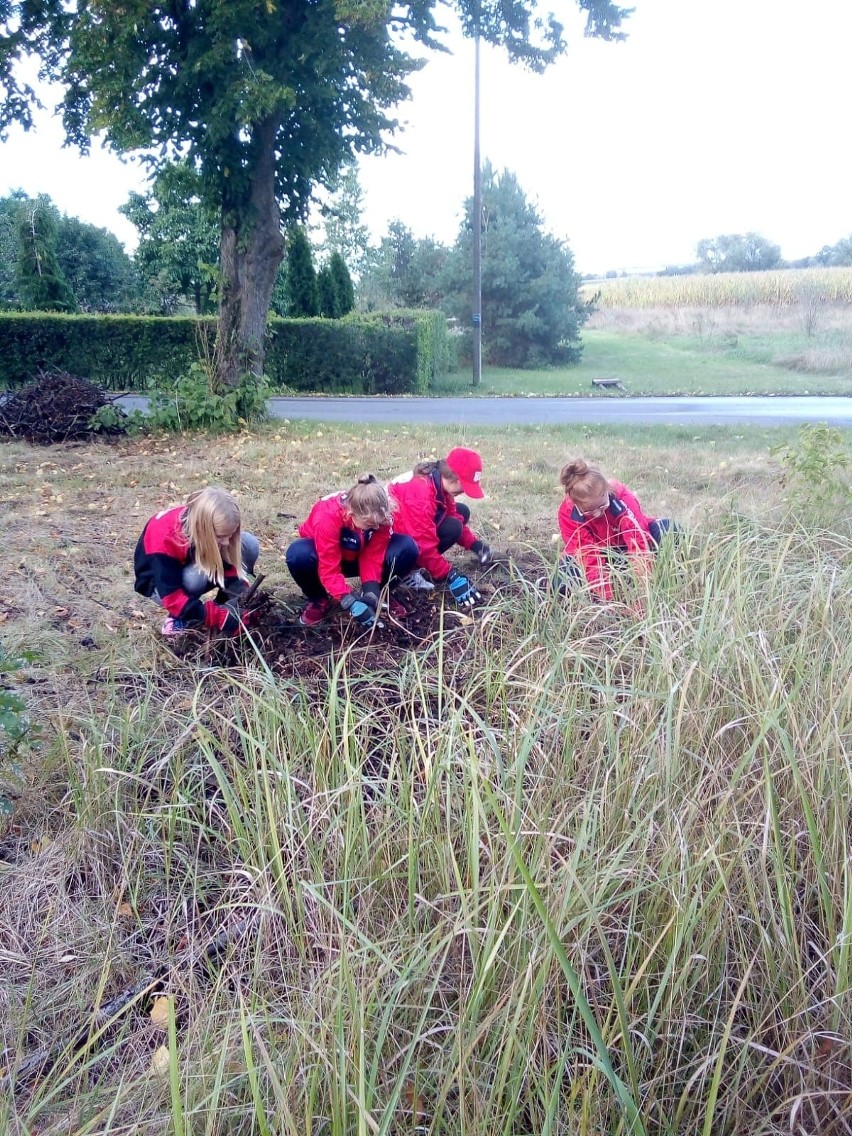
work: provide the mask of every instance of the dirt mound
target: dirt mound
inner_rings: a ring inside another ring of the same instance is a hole
[[[405,619],[394,619],[384,610],[380,618],[383,625],[365,633],[347,614],[338,609],[319,625],[306,629],[297,620],[304,603],[294,597],[291,602],[261,591],[253,601],[254,615],[251,630],[254,647],[243,640],[210,639],[205,632],[190,632],[168,644],[177,656],[211,665],[232,666],[251,659],[256,648],[271,671],[284,678],[326,681],[330,661],[347,651],[360,672],[393,670],[410,650],[426,649],[443,635],[445,659],[463,652],[469,632],[489,614],[489,601],[516,588],[520,578],[535,579],[542,574],[542,559],[520,555],[472,572],[484,602],[469,615],[446,603],[442,588],[428,593],[403,589],[397,594],[409,612]]]
[[[72,440],[87,440],[95,436],[122,434],[125,430],[127,417],[123,411],[114,405],[114,398],[107,395],[94,384],[63,371],[41,372],[36,381],[0,399],[0,436],[23,439],[31,443],[44,445]],[[109,408],[101,422],[93,422],[93,417],[104,408]]]

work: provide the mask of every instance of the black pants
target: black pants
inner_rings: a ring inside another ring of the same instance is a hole
[[[466,504],[456,502],[456,508],[462,519],[447,516],[436,526],[439,539],[438,552],[443,553],[459,542],[464,526],[468,524],[470,517],[470,509]]]
[[[314,540],[308,538],[302,538],[289,545],[286,554],[287,566],[295,582],[310,601],[327,597],[327,592],[320,581],[319,572],[319,560]],[[382,586],[393,585],[401,578],[413,570],[419,554],[417,546],[411,537],[395,533],[390,539],[383,563]],[[359,561],[341,560],[341,573],[348,578],[359,576]]]

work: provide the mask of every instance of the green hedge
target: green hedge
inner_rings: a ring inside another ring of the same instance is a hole
[[[439,312],[403,311],[348,316],[340,320],[270,318],[265,368],[274,387],[310,392],[368,394],[426,393],[435,377],[451,369],[454,363],[444,317]],[[214,341],[216,321],[212,318],[65,315],[41,313],[0,313],[0,387],[16,387],[32,380],[40,369],[59,367],[111,390],[141,390],[173,383]]]

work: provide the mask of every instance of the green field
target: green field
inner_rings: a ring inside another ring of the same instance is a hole
[[[600,312],[583,332],[584,356],[578,367],[536,370],[484,367],[482,386],[471,392],[469,372],[454,375],[435,386],[435,394],[523,395],[597,395],[601,398],[622,398],[626,395],[795,394],[852,394],[852,321],[843,311],[808,335],[790,314],[781,315],[774,311],[757,317],[736,312],[710,312],[697,309],[673,317],[673,312]],[[617,378],[624,391],[595,391],[592,382],[594,378]]]

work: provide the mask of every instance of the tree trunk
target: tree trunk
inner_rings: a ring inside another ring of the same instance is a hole
[[[217,377],[228,386],[237,386],[246,373],[258,377],[263,373],[267,317],[275,278],[284,253],[284,241],[280,229],[280,215],[275,192],[275,140],[278,124],[277,119],[269,118],[256,128],[253,142],[256,158],[249,176],[247,198],[224,204],[221,234],[221,293],[217,340]]]

